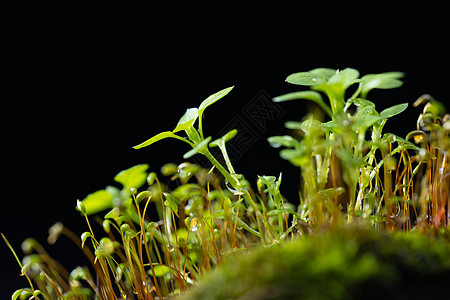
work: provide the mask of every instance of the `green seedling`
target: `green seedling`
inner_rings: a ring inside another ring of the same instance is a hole
[[[255,191],[250,183],[232,164],[227,151],[227,143],[239,133],[235,129],[214,140],[211,136],[205,137],[202,121],[206,109],[229,93],[234,87],[226,88],[208,97],[196,108],[187,109],[173,130],[160,133],[133,148],[140,149],[167,138],[176,138],[192,147],[182,158],[188,160],[195,155],[204,155],[211,163],[213,168],[207,169],[186,161],[181,164],[166,163],[160,170],[166,184],[162,183],[158,174],[149,170],[149,165],[141,164],[118,173],[114,178],[115,184],[92,193],[76,203],[76,208],[88,226],[86,231],[77,235],[58,222],[50,228],[48,242],[53,245],[62,236],[69,238],[83,251],[90,265],[77,267],[70,272],[52,258],[38,241],[29,238],[21,244],[25,255],[21,261],[3,233],[4,241],[11,250],[30,286],[13,292],[12,299],[166,299],[186,292],[199,283],[201,287],[186,297],[198,299],[196,291],[204,291],[202,296],[214,295],[200,283],[216,282],[214,287],[222,296],[256,298],[262,296],[259,289],[263,285],[264,295],[296,296],[297,282],[285,285],[289,278],[300,278],[306,296],[315,283],[326,287],[321,292],[337,300],[353,294],[347,290],[356,286],[361,291],[377,289],[379,280],[391,280],[393,266],[406,266],[414,278],[431,270],[420,267],[422,261],[413,261],[426,252],[426,261],[441,266],[430,271],[448,272],[448,260],[444,258],[448,250],[448,237],[443,239],[447,244],[437,246],[423,236],[444,236],[450,220],[449,174],[450,120],[443,106],[429,95],[421,96],[413,106],[424,105],[416,127],[405,138],[383,131],[387,121],[406,110],[407,102],[378,111],[369,94],[373,89],[388,89],[401,87],[402,72],[362,75],[355,69],[336,70],[321,68],[290,75],[285,81],[311,89],[276,97],[274,101],[306,100],[315,103],[324,113],[310,113],[302,121],[286,121],[286,127],[297,134],[269,137],[268,142],[275,148],[282,148],[279,155],[301,169],[300,204],[296,207],[282,196],[282,172],[278,177],[263,175],[257,177]],[[210,150],[218,146],[222,158],[214,157]],[[416,231],[404,237],[389,231]],[[210,272],[222,265],[223,269],[214,275]],[[248,270],[261,269],[257,277]],[[409,256],[405,254],[409,249],[418,249]],[[373,229],[382,232],[377,237]],[[388,248],[381,248],[387,240]],[[393,278],[392,287],[398,283]]]
[[[335,70],[323,68],[297,73],[287,76],[286,81],[292,84],[309,87],[313,90],[296,92],[273,98],[277,102],[296,100],[307,100],[316,103],[327,115],[331,120],[324,121],[311,115],[301,122],[286,122],[286,128],[300,132],[302,138],[298,140],[288,136],[278,136],[269,138],[269,143],[274,147],[285,147],[279,155],[301,169],[303,182],[301,192],[301,214],[317,225],[328,223],[337,223],[341,217],[340,210],[344,211],[348,223],[358,217],[371,219],[375,227],[381,226],[406,228],[410,229],[413,223],[426,219],[435,219],[427,212],[434,207],[440,207],[441,211],[435,225],[448,224],[442,208],[449,204],[444,191],[434,195],[433,199],[438,202],[426,209],[423,203],[421,213],[415,207],[419,204],[413,200],[419,194],[413,190],[413,181],[423,182],[424,178],[418,171],[424,164],[430,167],[437,165],[432,159],[438,151],[439,172],[447,174],[447,155],[436,146],[439,140],[448,141],[448,131],[441,126],[443,120],[437,116],[443,112],[443,106],[428,96],[420,98],[416,105],[427,103],[419,121],[431,134],[429,135],[422,131],[414,131],[404,139],[391,133],[382,133],[387,120],[407,110],[408,103],[398,104],[378,112],[375,103],[366,98],[372,89],[388,89],[400,87],[403,83],[399,80],[404,74],[400,72],[392,72],[366,75],[359,78],[359,72],[354,69]],[[431,186],[431,190],[442,190],[448,187],[448,182],[439,180],[442,185]],[[348,88],[357,84],[356,90],[348,99],[344,99]],[[433,167],[426,173],[426,178],[431,179],[437,167]],[[324,198],[321,193],[329,191]],[[327,97],[328,103],[324,100],[323,93]],[[427,140],[429,145],[419,142]],[[414,142],[409,141],[414,135]]]

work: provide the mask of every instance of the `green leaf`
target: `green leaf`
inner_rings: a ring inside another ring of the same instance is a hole
[[[131,187],[138,189],[145,183],[147,178],[147,174],[146,170],[149,168],[149,164],[141,164],[132,167],[128,169],[124,170],[117,174],[114,178],[115,181],[123,185],[124,190],[129,191]]]
[[[287,147],[294,147],[300,144],[299,143],[297,140],[290,136],[284,135],[286,136],[274,136],[270,137],[267,139],[271,146],[275,148],[278,148],[282,146]]]
[[[376,115],[364,115],[366,116],[361,116],[358,118],[357,119],[354,125],[354,126],[359,128],[361,130],[366,130],[371,126],[378,122],[382,121],[383,119],[380,117]]]
[[[341,71],[340,71],[333,76],[328,80],[328,85],[332,85],[337,84],[342,85],[344,89],[346,89],[351,85],[356,82],[358,82],[359,72],[358,70],[350,68],[347,68]]]
[[[331,110],[329,106],[324,102],[322,97],[321,94],[315,91],[299,91],[301,92],[296,92],[290,93],[280,96],[273,98],[274,103],[275,102],[281,102],[293,100],[302,100],[300,99],[308,100],[312,101],[319,105],[330,117],[331,115]]]
[[[223,136],[221,138],[217,139],[209,144],[210,147],[214,147],[219,146],[223,143],[225,143],[229,141],[234,138],[237,134],[238,133],[237,129],[234,129],[230,131]]]
[[[298,72],[300,73],[295,73],[290,75],[286,78],[286,82],[297,85],[308,86],[313,86],[320,85],[326,83],[326,79],[320,74],[318,74],[311,72]]]
[[[266,214],[269,216],[274,216],[278,214],[278,213],[282,213],[286,212],[291,214],[295,216],[297,219],[301,219],[301,216],[296,212],[290,208],[279,208],[281,209],[276,209],[272,210]]]
[[[311,158],[306,154],[305,147],[301,147],[297,149],[284,149],[280,151],[280,157],[286,160],[288,160],[294,165],[299,167],[303,167],[309,163],[311,162]]]
[[[31,292],[26,289],[18,289],[12,294],[11,299],[14,300],[18,299],[20,297],[18,296],[24,295],[21,297],[25,298],[34,295]]]
[[[167,132],[163,132],[156,135],[142,143],[133,147],[134,149],[138,149],[149,146],[150,145],[160,140],[167,138],[175,138],[185,142],[191,145],[192,144],[188,141],[186,139],[174,134],[174,133],[170,131],[165,131]]]
[[[303,122],[302,123],[301,127],[302,131],[304,131],[306,135],[312,135],[314,136],[323,134],[325,131],[325,127],[324,129],[323,123],[315,119],[308,119]]]
[[[400,72],[385,72],[387,73],[375,74],[370,74],[366,75],[361,78],[362,82],[361,89],[361,95],[365,98],[370,90],[375,89],[391,89],[400,87],[403,83],[398,78],[404,77],[404,73]]]
[[[401,150],[402,149],[407,149],[419,151],[421,150],[421,148],[415,145],[407,140],[395,135],[394,136],[394,142],[397,142],[399,145]]]
[[[157,277],[162,277],[166,274],[170,272],[170,268],[164,265],[154,265],[153,267],[154,275]]]
[[[375,103],[372,102],[366,99],[360,98],[353,98],[355,99],[350,99],[349,101],[359,108],[372,107],[374,110],[375,108]]]
[[[401,113],[402,112],[408,107],[408,103],[402,103],[404,104],[399,104],[386,109],[381,112],[380,115],[381,118],[386,119]]]
[[[315,69],[308,71],[310,72],[318,75],[322,77],[327,80],[328,80],[332,77],[337,73],[337,70],[329,68],[315,68]]]
[[[274,103],[275,102],[281,102],[293,100],[298,100],[302,99],[309,100],[316,102],[323,102],[323,98],[322,98],[321,94],[315,91],[299,91],[301,92],[296,92],[290,93],[273,98]]]
[[[183,130],[188,131],[193,125],[197,119],[199,115],[197,108],[191,108],[187,109],[185,114],[181,117],[176,127],[171,133],[175,133]]]
[[[177,198],[186,200],[190,198],[194,198],[199,197],[203,194],[201,192],[202,188],[197,184],[192,183],[189,183],[181,185],[174,190],[173,189],[172,195],[173,195]]]
[[[286,121],[284,125],[287,129],[296,130],[301,130],[301,128],[302,122],[294,121],[288,121],[287,122]]]
[[[178,207],[180,203],[180,200],[169,193],[164,193],[165,199],[166,199],[165,204],[165,205],[169,207],[169,209],[173,211],[176,214],[178,214]]]
[[[349,168],[353,167],[368,166],[370,165],[364,160],[360,158],[356,157],[349,151],[345,149],[339,149],[337,150],[336,151],[336,155],[341,159],[341,163],[345,166]]]
[[[205,139],[194,148],[183,155],[183,159],[187,159],[198,153],[202,153],[207,147],[208,143],[211,141],[211,137],[208,137]]]
[[[281,183],[282,174],[280,173],[278,180],[275,176],[259,176],[258,174],[258,188],[262,187],[262,185],[264,185],[268,188],[264,191],[265,193],[269,192],[270,194],[275,195],[280,192],[279,191],[279,190]]]
[[[318,197],[324,200],[328,200],[336,197],[344,193],[345,191],[346,190],[342,187],[339,187],[335,188],[330,188],[319,191],[317,194]]]
[[[104,190],[100,190],[88,195],[87,197],[82,200],[82,204],[84,205],[86,214],[91,215],[112,207],[113,207],[113,198],[111,194],[105,190],[103,189]]]
[[[206,108],[219,100],[228,94],[234,87],[235,86],[231,86],[231,87],[226,88],[210,96],[201,103],[198,109],[198,117],[201,118],[203,113]]]

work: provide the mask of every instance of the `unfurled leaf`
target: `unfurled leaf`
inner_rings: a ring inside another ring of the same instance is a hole
[[[369,105],[365,106],[359,106],[358,109],[357,113],[352,117],[353,123],[354,121],[353,127],[360,133],[362,133],[362,131],[366,131],[369,127],[383,120],[376,111],[374,105]]]
[[[157,277],[162,277],[166,275],[166,274],[170,272],[170,268],[164,265],[154,265],[153,267],[154,275]],[[152,270],[148,271],[151,272],[151,271]]]
[[[360,98],[353,98],[355,99],[350,99],[349,101],[359,108],[372,107],[374,109],[376,104],[366,99]]]
[[[178,167],[176,164],[172,163],[167,163],[163,165],[160,170],[162,175],[165,176],[172,176],[178,173]]]
[[[184,130],[186,131],[190,129],[198,118],[198,112],[197,108],[188,108],[186,112],[180,119],[176,127],[172,132],[175,133]]]
[[[287,147],[294,147],[300,143],[297,140],[290,136],[284,135],[286,136],[274,136],[270,137],[267,139],[271,146],[275,148],[278,148],[282,146]]]
[[[171,194],[175,197],[181,199],[185,199],[194,198],[200,196],[201,196],[201,188],[198,184],[192,183],[188,183],[178,186]]]
[[[298,219],[302,219],[300,215],[296,212],[290,208],[279,208],[281,209],[276,209],[272,210],[266,214],[269,216],[274,216],[278,214],[279,213],[289,213],[293,215]]]
[[[124,170],[117,174],[114,178],[115,181],[123,185],[124,190],[128,191],[130,188],[134,188],[138,189],[145,183],[147,178],[147,174],[146,170],[149,168],[149,164],[141,164],[132,167],[128,169]]]
[[[288,160],[294,165],[300,167],[304,167],[306,163],[307,164],[310,163],[311,159],[306,153],[304,147],[301,147],[297,149],[284,149],[280,151],[280,157],[284,159]]]
[[[340,149],[336,150],[336,155],[340,158],[343,165],[349,168],[353,167],[368,166],[369,166],[367,162],[361,158],[355,157],[352,153],[345,149]]]
[[[328,200],[336,197],[344,193],[345,191],[346,190],[342,187],[339,187],[335,188],[330,188],[322,190],[317,193],[317,196],[323,200]]]
[[[381,118],[386,119],[401,113],[402,112],[408,107],[408,103],[402,103],[404,104],[399,104],[386,109],[381,112],[380,115]]]
[[[301,126],[302,122],[292,121],[288,121],[287,122],[286,121],[284,125],[287,129],[296,130],[301,130]]]
[[[336,85],[334,84],[342,85],[343,88],[346,89],[351,85],[359,81],[358,79],[359,75],[359,71],[355,69],[349,68],[347,68],[343,70],[338,72],[334,75],[328,80],[328,85]]]
[[[138,149],[149,146],[150,145],[160,140],[167,138],[174,138],[178,139],[187,143],[189,143],[186,139],[174,134],[174,133],[170,131],[165,131],[167,132],[163,132],[156,135],[142,143],[133,147],[134,149]]]
[[[293,100],[302,100],[302,99],[306,100],[310,100],[316,102],[323,102],[323,98],[322,98],[321,94],[315,91],[301,91],[299,92],[294,92],[283,95],[273,98],[274,103],[275,102],[281,102]]]
[[[212,147],[220,146],[223,143],[225,143],[229,141],[235,137],[237,135],[238,131],[235,129],[233,129],[220,138],[210,143],[209,146]]]
[[[231,87],[226,88],[210,96],[201,103],[198,109],[198,114],[199,118],[201,118],[203,113],[206,108],[219,100],[229,93],[234,87],[235,86],[231,86]]]
[[[208,137],[205,139],[194,148],[183,155],[183,159],[187,159],[198,153],[202,153],[206,148],[208,144],[211,140],[211,137]]]
[[[85,209],[85,214],[90,215],[97,213],[106,209],[114,207],[113,206],[113,197],[110,193],[103,189],[90,194],[85,198],[81,201]]]
[[[325,79],[328,80],[332,77],[337,73],[337,70],[329,68],[315,68],[315,69],[308,71],[310,72],[319,75]]]
[[[303,122],[302,121],[301,130],[305,132],[306,135],[310,135],[315,136],[323,134],[325,130],[324,131],[323,123],[315,119],[308,119]]]
[[[387,73],[375,74],[370,74],[366,75],[361,78],[362,82],[361,87],[361,95],[364,99],[370,90],[375,89],[391,89],[399,87],[404,83],[398,79],[404,77],[404,73],[400,72],[385,72]]]
[[[305,86],[313,86],[320,85],[326,83],[326,80],[322,75],[311,72],[298,72],[300,73],[295,73],[288,76],[286,79],[287,82],[293,84]]]
[[[314,102],[320,106],[330,117],[331,115],[331,110],[329,106],[324,102],[322,97],[321,94],[315,91],[301,91],[299,92],[295,92],[287,94],[273,98],[274,103],[275,102],[281,102],[293,100],[309,100]]]

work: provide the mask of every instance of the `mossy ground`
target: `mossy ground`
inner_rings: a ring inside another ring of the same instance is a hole
[[[249,253],[229,257],[224,264],[201,281],[199,285],[180,298],[185,299],[395,299],[429,299],[434,296],[449,297],[450,293],[450,234],[446,233],[437,233],[420,234],[416,232],[402,233],[380,233],[364,229],[351,228],[338,230],[302,238],[280,246],[254,250]]]

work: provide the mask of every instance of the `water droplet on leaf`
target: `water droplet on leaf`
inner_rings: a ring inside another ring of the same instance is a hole
[[[198,221],[196,217],[195,216],[192,220],[191,218],[190,225],[190,230],[194,232],[198,230]]]

